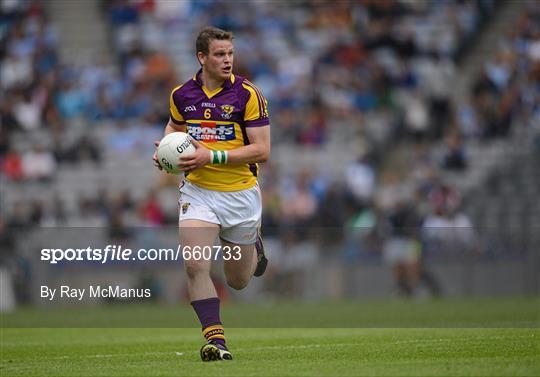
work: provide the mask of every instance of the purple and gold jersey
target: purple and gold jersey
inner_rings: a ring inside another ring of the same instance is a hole
[[[185,125],[189,134],[207,148],[211,150],[231,150],[249,144],[246,128],[268,126],[269,122],[266,99],[262,95],[258,88],[243,77],[231,75],[229,79],[219,88],[211,92],[203,85],[200,77],[201,69],[191,80],[173,90],[170,97],[170,117],[172,122],[179,125]],[[207,165],[188,174],[185,178],[193,183],[207,189],[221,191],[238,191],[253,187],[257,183],[258,164],[225,164],[223,165]]]

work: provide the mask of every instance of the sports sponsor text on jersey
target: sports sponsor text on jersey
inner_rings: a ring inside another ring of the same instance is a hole
[[[197,123],[190,121],[187,128],[189,133],[194,139],[199,141],[210,142],[227,141],[236,139],[234,123],[226,124],[219,124],[210,121]]]

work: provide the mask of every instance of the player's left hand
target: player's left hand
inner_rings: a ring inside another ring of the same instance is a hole
[[[198,168],[200,168],[210,163],[210,151],[197,141],[192,138],[192,144],[195,146],[196,150],[194,153],[188,156],[180,158],[178,166],[181,171],[188,172]]]

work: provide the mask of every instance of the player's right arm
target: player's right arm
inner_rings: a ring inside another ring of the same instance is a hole
[[[180,125],[175,123],[169,119],[169,121],[167,124],[165,128],[163,137],[173,132],[187,132],[185,123]]]
[[[163,137],[173,132],[186,132],[186,126],[185,121],[183,117],[178,110],[178,108],[174,100],[173,95],[181,86],[178,86],[172,90],[170,97],[170,115],[168,123],[165,127]],[[160,170],[163,170],[157,159],[157,149],[161,141],[158,140],[154,142],[155,150],[153,156],[154,165]]]

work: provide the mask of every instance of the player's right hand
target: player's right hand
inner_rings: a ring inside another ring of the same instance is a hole
[[[162,167],[159,163],[157,157],[157,149],[160,143],[160,141],[158,140],[154,142],[155,148],[155,149],[154,153],[152,157],[154,164],[160,171],[164,169]]]

